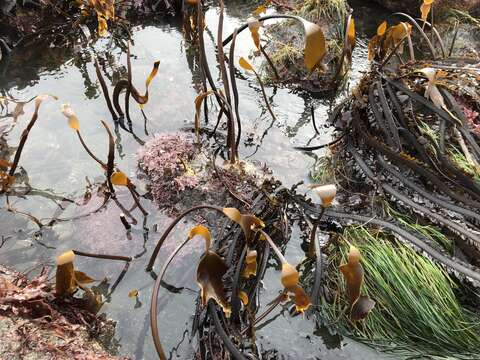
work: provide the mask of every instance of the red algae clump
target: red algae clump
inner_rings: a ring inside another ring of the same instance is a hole
[[[187,134],[177,133],[165,133],[156,135],[137,151],[137,159],[141,170],[148,176],[151,186],[151,193],[156,203],[161,206],[174,201],[173,197],[183,190],[195,188],[198,184],[198,178],[188,164],[192,161],[195,153],[195,147],[193,143],[193,137]]]
[[[220,157],[214,162],[214,156],[207,147],[195,146],[193,136],[181,133],[164,133],[157,134],[141,148],[137,151],[137,158],[139,167],[148,180],[152,198],[159,207],[166,210],[171,216],[188,208],[202,203],[225,204],[234,197],[238,199],[254,192],[260,187],[270,174],[267,169],[256,166],[251,163],[240,161],[233,165],[223,161]]]

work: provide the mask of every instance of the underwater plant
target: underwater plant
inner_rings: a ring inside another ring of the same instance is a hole
[[[364,286],[365,293],[373,297],[377,304],[376,309],[360,324],[348,322],[342,315],[349,301],[342,291],[329,293],[330,300],[325,305],[323,314],[328,316],[330,322],[336,322],[348,334],[359,340],[364,341],[384,350],[400,356],[425,356],[452,357],[462,359],[469,359],[477,352],[476,348],[480,338],[480,329],[477,317],[459,303],[454,291],[457,286],[446,272],[432,261],[397,241],[388,239],[382,232],[374,232],[362,226],[346,227],[342,237],[356,246],[362,253],[362,263],[366,273]],[[327,250],[331,267],[336,266],[347,256],[348,246],[342,242],[338,244],[331,244]],[[337,272],[332,270],[328,272],[328,280],[332,287],[346,288]]]

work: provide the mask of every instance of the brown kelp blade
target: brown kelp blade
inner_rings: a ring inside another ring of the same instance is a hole
[[[257,49],[260,49],[260,36],[259,32],[260,26],[261,26],[259,21],[255,18],[249,18],[248,21],[248,27],[250,31],[252,38]]]
[[[84,272],[75,270],[74,273],[74,277],[77,283],[83,285],[84,285],[95,282],[96,280],[92,278],[85,273]]]
[[[317,66],[319,66],[326,54],[326,44],[325,37],[321,28],[317,25],[313,23],[303,19],[300,20],[304,28],[306,38],[305,42],[304,57],[304,62],[306,67],[309,71],[313,71]]]
[[[110,178],[113,185],[120,186],[128,186],[130,182],[128,178],[123,172],[119,171],[114,171],[116,172],[113,172]]]
[[[342,273],[347,283],[348,293],[351,306],[357,301],[360,296],[361,288],[364,278],[364,272],[363,268],[360,263],[361,256],[359,251],[355,246],[350,246],[348,257],[348,263],[340,266],[340,270]]]
[[[77,286],[75,280],[74,264],[73,264],[75,257],[73,251],[68,251],[58,256],[57,260],[56,279],[56,294],[60,296],[65,295],[70,295],[76,290]]]
[[[298,271],[297,271],[295,267],[288,263],[283,263],[282,266],[282,273],[281,280],[282,284],[286,290],[295,289],[298,285],[300,276]]]
[[[305,291],[301,286],[297,285],[294,290],[294,299],[296,311],[302,313],[307,310],[311,305],[311,301],[309,296],[307,295]]]
[[[197,269],[197,281],[201,289],[201,294],[202,304],[206,305],[209,299],[215,300],[222,308],[226,316],[229,317],[231,312],[231,308],[226,299],[226,297],[222,279],[228,269],[228,267],[223,259],[214,252],[209,250],[202,257]]]
[[[78,118],[76,114],[70,105],[70,104],[67,103],[62,105],[61,110],[62,113],[68,120],[69,127],[76,131],[80,131],[80,126]]]
[[[157,74],[160,63],[160,61],[156,61],[151,71],[151,72],[147,78],[145,84],[146,88],[145,93],[144,95],[140,95],[137,90],[132,84],[130,91],[131,89],[132,96],[141,107],[147,103],[149,98],[149,87],[151,82]]]
[[[347,18],[346,30],[345,39],[343,55],[344,57],[343,62],[347,61],[349,65],[352,61],[352,56],[353,50],[356,44],[356,39],[355,22],[353,16],[350,14]]]
[[[190,230],[189,235],[189,239],[193,239],[196,236],[200,236],[204,238],[206,245],[206,251],[208,251],[210,247],[211,241],[211,235],[209,229],[202,225],[198,225],[196,226]]]
[[[251,276],[255,276],[257,272],[257,251],[255,250],[249,250],[246,256],[244,268],[242,273],[242,277],[246,279],[250,278]]]
[[[203,92],[198,95],[195,99],[194,101],[195,107],[195,131],[197,138],[198,142],[199,140],[200,126],[200,120],[201,106],[205,98],[214,93],[213,89],[208,91],[204,92]]]
[[[235,208],[223,208],[223,213],[233,221],[239,224],[243,231],[247,242],[251,242],[256,231],[265,227],[264,222],[256,217],[257,216],[246,214],[248,215],[241,214],[239,210]]]

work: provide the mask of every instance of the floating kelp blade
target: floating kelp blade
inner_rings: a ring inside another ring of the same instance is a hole
[[[377,56],[375,55],[379,55],[380,49],[382,49],[382,42],[383,42],[385,38],[385,34],[388,27],[388,25],[387,21],[384,21],[378,26],[376,35],[369,41],[368,46],[368,60],[372,60]]]
[[[244,306],[247,306],[249,302],[249,299],[247,293],[244,291],[240,291],[238,295],[241,301]]]
[[[443,97],[438,88],[436,84],[437,80],[437,70],[433,68],[427,67],[429,68],[424,68],[419,71],[426,76],[428,80],[427,86],[425,92],[425,97],[429,99],[439,108],[446,109],[446,106]]]
[[[254,69],[252,65],[243,57],[242,56],[239,60],[239,65],[244,69],[248,71],[254,71]]]
[[[302,313],[309,309],[309,308],[312,304],[310,298],[302,287],[297,285],[294,289],[293,293],[294,295],[294,300],[296,311]]]
[[[298,285],[300,276],[299,272],[295,269],[295,267],[288,263],[283,263],[282,265],[282,269],[281,282],[285,289],[289,290],[291,289],[295,289]]]
[[[271,0],[267,1],[263,4],[259,5],[252,13],[253,16],[258,16],[263,13],[265,13],[270,2],[270,1]]]
[[[206,250],[207,252],[210,248],[211,240],[211,235],[209,229],[202,225],[198,225],[196,226],[190,230],[189,235],[188,234],[189,239],[193,239],[196,236],[200,236],[204,238],[206,245]]]
[[[74,272],[74,276],[77,283],[81,285],[85,285],[88,284],[95,282],[96,280],[92,278],[85,273],[84,272],[75,270]]]
[[[352,320],[358,320],[363,319],[373,308],[376,302],[370,300],[368,296],[360,296],[362,287],[364,280],[364,271],[362,265],[360,264],[361,256],[360,251],[355,246],[351,245],[348,254],[348,260],[347,264],[341,265],[340,269],[347,283],[348,293],[350,302],[351,316]]]
[[[240,213],[238,209],[234,208],[223,208],[223,213],[231,220],[237,223],[242,229],[244,233],[247,242],[251,242],[256,231],[265,227],[264,222],[253,215],[245,215]]]
[[[56,292],[59,296],[72,294],[76,289],[75,277],[74,262],[75,256],[73,251],[67,251],[58,257],[56,261],[57,266],[56,273]]]
[[[424,0],[421,6],[420,5],[421,18],[424,22],[426,21],[429,14],[431,10],[432,5],[434,1],[435,0]]]
[[[379,36],[383,36],[385,33],[388,27],[388,25],[387,21],[384,21],[378,26],[377,31],[377,35]]]
[[[200,127],[201,106],[205,98],[214,93],[213,89],[200,94],[196,97],[194,101],[195,107],[195,130],[197,138],[197,141],[199,141]]]
[[[222,279],[228,269],[228,267],[223,259],[219,255],[214,252],[209,250],[202,257],[197,269],[197,281],[201,289],[201,294],[202,304],[206,305],[209,299],[215,300],[222,308],[226,316],[229,317],[231,313],[231,309],[226,299],[226,297]]]
[[[356,38],[355,23],[354,19],[352,15],[349,15],[347,19],[346,33],[345,40],[345,45],[344,45],[346,61],[347,60],[350,65],[352,61],[352,54],[356,44]]]
[[[317,67],[318,67],[326,54],[326,44],[325,37],[321,28],[317,25],[304,19],[300,19],[305,31],[306,38],[305,42],[304,57],[305,66],[309,71],[313,71]]]
[[[110,178],[113,185],[122,186],[127,186],[131,183],[130,182],[128,178],[124,173],[120,171],[117,171],[113,173]]]
[[[260,22],[255,18],[252,17],[247,20],[248,24],[248,27],[250,31],[252,38],[257,49],[260,49],[260,39],[259,30],[261,26]]]
[[[244,269],[242,273],[242,277],[246,279],[250,278],[251,276],[255,276],[257,272],[257,251],[255,250],[249,250],[247,254],[245,260],[245,265]]]
[[[332,184],[328,184],[324,185],[311,185],[310,187],[315,194],[320,198],[322,207],[327,207],[331,206],[337,192],[337,188],[336,185]]]
[[[74,130],[79,132],[80,128],[80,127],[78,118],[69,103],[68,103],[61,105],[61,111],[64,116],[67,117],[69,126]]]

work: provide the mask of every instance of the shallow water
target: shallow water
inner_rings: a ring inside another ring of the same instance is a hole
[[[83,137],[95,154],[107,154],[108,141],[100,119],[112,122],[95,75],[91,54],[95,51],[105,62],[105,70],[114,83],[125,71],[126,55],[106,38],[87,45],[77,44],[73,50],[36,49],[42,53],[24,63],[22,70],[8,71],[0,80],[0,91],[16,99],[25,100],[39,94],[58,95],[58,101],[49,99],[42,104],[38,122],[31,132],[20,162],[32,187],[80,201],[87,185],[86,179],[102,181],[103,173],[81,147],[76,136],[59,110],[61,104],[69,102],[79,117]],[[133,261],[124,274],[124,263],[77,257],[76,266],[96,279],[107,279],[100,285],[108,301],[101,310],[118,322],[116,335],[120,342],[120,353],[136,359],[154,359],[156,355],[150,333],[148,312],[153,278],[143,270],[159,234],[170,219],[146,200],[141,201],[149,212],[146,224],[133,226],[131,239],[127,237],[118,217],[121,211],[113,202],[95,215],[41,229],[21,215],[15,215],[4,210],[6,198],[2,196],[0,214],[1,234],[6,240],[0,251],[0,262],[23,271],[42,264],[52,264],[57,255],[72,248],[84,251],[125,255],[146,254]],[[306,144],[314,135],[309,108],[314,105],[322,133],[310,145],[329,141],[332,128],[324,124],[330,104],[327,100],[315,98],[304,92],[280,88],[266,88],[279,121],[274,124],[264,106],[259,87],[253,76],[243,74],[237,81],[240,95],[244,137],[253,134],[255,146],[241,146],[241,157],[267,163],[279,180],[289,186],[302,180],[308,183],[310,170],[322,152],[308,154],[294,150],[293,145]],[[199,72],[193,65],[192,52],[183,39],[180,21],[171,19],[133,29],[132,67],[134,83],[142,90],[143,82],[155,60],[161,60],[160,71],[150,87],[150,100],[146,107],[148,136],[144,133],[142,116],[138,108],[131,103],[131,113],[137,135],[145,140],[157,132],[167,132],[192,127],[194,114],[193,103],[199,87]],[[259,344],[266,350],[276,348],[283,359],[368,359],[385,357],[360,344],[344,339],[340,348],[333,348],[327,340],[318,335],[311,320],[281,314],[257,333]],[[179,294],[163,294],[160,301],[161,337],[166,349],[178,348],[171,358],[191,359],[194,345],[181,335],[189,328],[197,286],[187,261],[182,260],[172,266],[166,281],[184,289]],[[87,207],[63,203],[65,209],[60,214],[58,205],[47,197],[30,195],[26,197],[10,197],[10,204],[18,210],[45,219],[60,216],[65,218],[87,213],[99,204],[94,194]],[[358,39],[351,79],[351,87],[367,69],[366,40],[374,31],[379,21],[372,21],[372,13],[380,19],[384,16],[377,8],[359,4],[356,12]],[[128,133],[121,131],[116,154],[117,165],[137,184],[135,153],[139,145]],[[246,20],[254,5],[231,1],[226,4],[225,36]],[[33,111],[33,104],[29,103],[14,130],[5,138],[10,146],[15,147]],[[208,31],[205,36],[210,66],[216,62],[209,31],[216,33],[217,9],[212,7],[207,14]],[[263,304],[267,303],[277,294],[278,274],[271,268],[266,274]],[[304,254],[299,246],[299,234],[295,232],[285,257],[297,264]],[[237,40],[237,57],[251,55],[253,44],[245,31]],[[171,235],[157,262],[161,264],[178,239]],[[133,289],[140,289],[139,301],[129,298],[128,292]],[[130,205],[130,195],[119,191],[119,200]],[[185,234],[190,224],[182,224],[175,234]],[[25,54],[19,51],[13,54],[12,61],[20,60]],[[200,256],[201,248],[185,249]],[[132,214],[141,220],[141,214],[136,210]]]

